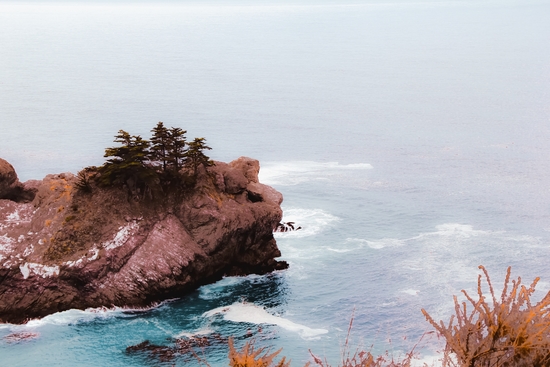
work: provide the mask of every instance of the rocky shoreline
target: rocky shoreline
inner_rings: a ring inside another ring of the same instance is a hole
[[[283,199],[280,193],[258,181],[259,161],[242,157],[230,163],[216,162],[200,171],[193,190],[167,189],[153,197],[133,197],[121,188],[90,187],[90,193],[77,189],[78,177],[70,173],[45,176],[43,180],[20,183],[12,166],[0,158],[0,322],[19,323],[66,309],[111,306],[143,307],[167,299],[180,297],[202,285],[215,281],[226,275],[262,274],[287,268],[287,262],[275,260],[281,255],[272,234],[282,219],[281,203]]]

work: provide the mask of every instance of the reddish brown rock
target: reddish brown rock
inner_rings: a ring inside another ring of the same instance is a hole
[[[12,200],[0,200],[0,322],[20,323],[30,318],[41,317],[54,312],[75,308],[122,306],[141,307],[169,298],[179,297],[201,285],[217,280],[226,275],[260,274],[287,267],[286,263],[275,260],[280,254],[273,236],[273,231],[281,220],[282,195],[272,188],[258,183],[259,162],[248,158],[242,158],[229,164],[219,162],[201,173],[194,189],[173,189],[137,200],[122,189],[93,187],[90,194],[75,189],[76,177],[71,174],[49,175],[42,181],[32,183],[36,194],[31,202],[16,202]]]
[[[258,176],[260,168],[259,161],[251,158],[245,157],[241,157],[229,163],[229,166],[237,171],[242,173],[246,178],[249,182],[258,183]]]
[[[6,161],[0,158],[0,198],[4,198],[10,194],[14,186],[18,183],[18,179],[17,175],[13,166]]]
[[[36,191],[35,182],[29,182],[28,186],[19,182],[16,172],[12,165],[3,159],[0,158],[0,199],[6,199],[18,202],[28,202],[33,200]]]

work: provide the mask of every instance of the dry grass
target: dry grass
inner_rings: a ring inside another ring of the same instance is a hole
[[[414,351],[418,344],[418,343],[412,348],[410,352],[406,353],[404,358],[396,360],[387,352],[383,355],[375,356],[369,351],[357,349],[352,353],[350,345],[350,337],[354,319],[353,313],[348,328],[345,342],[342,348],[341,359],[342,359],[338,367],[410,367],[413,359],[415,359],[415,353]],[[314,365],[320,367],[332,367],[325,358],[324,360],[316,356],[310,351]],[[311,363],[307,363],[306,367],[311,366]],[[424,334],[419,342],[421,341],[425,334]]]
[[[279,362],[275,362],[275,359],[282,350],[281,348],[275,352],[271,353],[265,348],[255,348],[253,342],[247,342],[243,348],[239,351],[236,350],[232,338],[230,338],[228,342],[229,346],[229,367],[290,367],[290,361],[286,361],[284,356]]]
[[[503,290],[499,299],[495,296],[488,272],[481,266],[490,294],[489,301],[482,291],[482,275],[478,276],[478,299],[474,300],[468,293],[462,290],[468,302],[459,302],[454,295],[455,313],[446,326],[442,320],[438,323],[423,309],[422,311],[426,318],[446,340],[446,347],[442,366],[479,367],[537,367],[550,366],[550,292],[538,303],[532,305],[531,298],[539,278],[535,279],[529,287],[522,285],[520,277],[510,282],[511,269],[508,268]],[[467,308],[468,303],[472,308],[470,312]]]

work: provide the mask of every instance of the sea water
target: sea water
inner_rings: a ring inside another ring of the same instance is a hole
[[[120,309],[69,310],[21,325],[0,324],[0,366],[124,366],[199,365],[195,357],[184,354],[167,363],[141,353],[127,353],[125,348],[145,341],[168,346],[177,338],[193,336],[234,336],[237,347],[254,338],[257,346],[281,348],[297,367],[311,359],[308,350],[336,365],[352,319],[351,346],[399,357],[411,349],[424,333],[433,330],[420,312],[423,307],[437,320],[447,320],[453,312],[452,295],[460,295],[461,288],[475,294],[480,263],[487,267],[498,292],[508,266],[527,283],[540,275],[539,296],[550,290],[550,123],[550,1],[381,1],[257,1],[215,1],[127,2],[92,2],[80,1],[20,3],[0,2],[0,156],[14,165],[21,180],[40,179],[50,172],[76,172],[86,166],[102,164],[104,151],[120,128],[147,138],[158,121],[188,130],[188,138],[205,137],[215,160],[229,161],[243,155],[261,160],[260,180],[284,193],[284,221],[293,221],[303,229],[275,235],[289,269],[264,276],[230,277],[144,311]],[[214,344],[195,351],[214,367],[227,365],[227,344]],[[434,360],[442,343],[428,333],[417,347],[422,361]],[[18,333],[29,337],[19,342],[13,335]]]

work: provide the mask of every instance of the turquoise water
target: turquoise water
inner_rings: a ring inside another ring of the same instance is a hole
[[[550,274],[545,260],[550,254],[550,110],[547,103],[550,93],[549,1],[409,1],[299,2],[172,2],[166,4],[83,2],[17,4],[0,1],[0,156],[14,164],[21,179],[38,179],[51,172],[76,171],[87,165],[101,165],[104,147],[110,146],[118,128],[146,136],[157,121],[189,130],[189,137],[206,136],[214,159],[228,161],[244,154],[261,160],[260,180],[284,193],[284,220],[297,222],[304,230],[276,235],[283,259],[290,263],[289,270],[269,275],[226,279],[148,310],[71,310],[20,326],[0,325],[0,366],[144,366],[199,365],[195,358],[184,354],[169,362],[125,352],[127,347],[147,340],[159,345],[172,345],[174,338],[196,335],[235,336],[238,346],[253,337],[259,346],[281,347],[297,367],[309,360],[309,349],[335,363],[353,315],[352,343],[382,353],[389,348],[397,356],[410,349],[429,327],[419,310],[424,307],[437,319],[447,319],[453,310],[452,295],[475,290],[479,264],[484,264],[499,285],[508,265],[527,282],[541,275],[540,291],[550,291]],[[227,365],[225,344],[215,344],[196,351],[214,367]],[[440,344],[428,336],[418,348],[424,361],[432,360]],[[33,338],[13,343],[9,335],[25,332]]]

